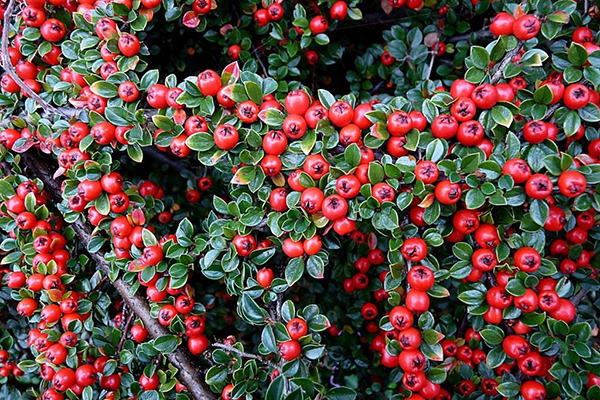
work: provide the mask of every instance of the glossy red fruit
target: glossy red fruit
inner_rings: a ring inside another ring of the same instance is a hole
[[[404,258],[412,262],[419,262],[425,258],[428,250],[427,245],[423,239],[417,238],[409,238],[404,241],[401,247],[401,252]]]
[[[458,79],[453,82],[450,91],[451,96],[456,99],[460,97],[470,97],[476,86],[473,84],[463,79]]]
[[[481,109],[489,109],[493,107],[497,103],[498,99],[498,94],[496,89],[493,85],[489,84],[483,84],[476,87],[473,91],[471,95],[471,99],[475,102],[476,106]]]
[[[558,187],[560,191],[564,196],[571,197],[576,197],[584,193],[586,189],[587,183],[586,179],[584,175],[577,171],[565,171],[559,176],[558,183]]]
[[[412,128],[412,120],[410,116],[407,112],[403,111],[395,111],[388,117],[386,125],[387,129],[391,135],[396,136],[402,136],[407,134]]]
[[[304,253],[304,249],[302,241],[295,241],[290,238],[286,238],[283,242],[282,248],[284,252],[288,257],[292,258],[301,257]]]
[[[435,188],[435,196],[438,201],[443,204],[453,204],[457,203],[460,199],[462,191],[458,183],[453,183],[448,180],[445,180],[438,183]]]
[[[428,311],[430,304],[430,300],[428,294],[424,291],[413,289],[411,289],[407,294],[405,301],[408,309],[416,314],[420,314],[424,312]]]
[[[509,335],[504,338],[502,345],[504,350],[507,355],[513,359],[517,360],[522,358],[529,353],[530,349],[530,345],[526,339],[520,336],[516,335]]]
[[[288,114],[293,114],[304,115],[308,109],[310,104],[310,99],[307,93],[302,90],[296,89],[288,93],[284,101],[284,106]]]
[[[322,191],[318,188],[312,187],[314,188],[309,188],[303,191],[300,200],[301,207],[310,214],[314,214],[320,211],[324,200],[324,196]]]
[[[342,101],[337,101],[331,105],[328,115],[330,120],[335,126],[339,127],[343,127],[351,123],[353,119],[354,115],[354,111],[352,107],[348,102]]]
[[[542,121],[533,121],[533,120],[526,123],[523,128],[523,135],[524,139],[533,144],[537,144],[543,142],[548,136],[548,128],[546,123]]]
[[[471,120],[474,118],[477,111],[477,107],[475,103],[471,98],[467,97],[460,97],[452,104],[451,108],[451,112],[452,116],[458,120],[459,122],[463,122]]]
[[[511,35],[513,32],[513,27],[515,19],[512,15],[505,12],[499,12],[492,20],[490,26],[490,30],[492,34],[496,36],[505,35]]]
[[[308,333],[308,326],[306,322],[302,319],[298,318],[292,318],[286,325],[286,329],[292,340],[297,340],[304,336]]]
[[[316,35],[319,34],[323,33],[327,31],[329,26],[327,19],[323,16],[316,16],[311,19],[311,20],[309,24],[310,29],[312,33]]]
[[[216,127],[213,135],[214,137],[215,145],[219,148],[223,150],[230,150],[234,148],[237,144],[239,140],[239,134],[237,130],[233,125],[229,124],[223,124]]]
[[[301,347],[297,340],[290,340],[280,343],[279,344],[279,354],[284,360],[288,361],[296,359],[301,353]]]
[[[502,169],[502,173],[511,176],[516,184],[520,184],[526,182],[531,176],[531,171],[529,167],[525,161],[521,159],[517,158],[518,159],[510,159],[503,165]]]
[[[572,84],[565,88],[563,99],[565,106],[571,109],[579,109],[587,105],[590,101],[590,93],[589,89],[585,86],[581,84]]]
[[[445,114],[441,114],[435,118],[431,125],[431,129],[433,134],[436,138],[445,139],[450,139],[457,133],[458,129],[458,124],[457,120],[453,117],[449,115]]]
[[[541,24],[539,20],[536,16],[532,15],[524,15],[515,20],[513,27],[513,33],[517,39],[522,40],[528,40],[536,36],[541,28]]]
[[[159,377],[156,373],[151,377],[147,377],[146,375],[142,374],[139,379],[140,387],[141,385],[142,389],[146,391],[155,390],[159,387],[160,383]]]
[[[249,255],[256,249],[256,241],[254,237],[250,235],[240,236],[242,235],[236,235],[233,240],[233,244],[237,252],[241,257],[245,257]]]
[[[407,281],[411,286],[411,288],[422,291],[426,291],[432,288],[435,283],[435,278],[433,272],[428,267],[422,266],[413,266],[407,275]]]
[[[389,316],[390,322],[394,327],[396,329],[400,331],[405,330],[413,326],[414,321],[414,317],[412,313],[408,308],[401,306],[395,306],[391,311]]]
[[[282,212],[286,211],[288,208],[286,201],[288,193],[285,188],[278,188],[273,190],[269,196],[269,202],[274,211]]]
[[[544,400],[546,397],[546,390],[544,386],[540,383],[536,381],[525,381],[521,386],[520,392],[524,399],[525,400]]]
[[[382,204],[386,202],[392,202],[395,197],[395,192],[393,188],[388,184],[384,182],[381,182],[374,185],[372,189],[372,196]]]
[[[526,193],[530,198],[537,199],[544,199],[552,194],[553,184],[549,177],[543,174],[535,174],[530,177],[527,181],[525,185],[525,189]]]

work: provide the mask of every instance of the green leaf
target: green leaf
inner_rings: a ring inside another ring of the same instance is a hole
[[[247,95],[245,86],[239,83],[235,83],[225,87],[224,92],[229,97],[236,102],[243,102],[249,99]]]
[[[239,306],[242,314],[249,323],[256,325],[261,325],[265,324],[265,320],[268,316],[267,311],[262,308],[257,304],[255,300],[251,298],[248,294],[243,293],[239,302]]]
[[[279,376],[270,383],[265,395],[265,400],[280,400],[283,398],[285,382],[284,381],[285,378],[283,376]]]
[[[166,336],[161,336],[157,338],[153,341],[153,347],[159,352],[163,354],[169,354],[175,351],[181,342],[181,340],[179,337],[172,335],[164,335]]]
[[[488,327],[480,331],[481,336],[488,345],[495,346],[500,344],[503,340],[505,335],[503,330],[497,326],[488,325]]]
[[[513,115],[508,108],[503,106],[498,105],[493,107],[491,111],[492,119],[497,123],[508,128],[512,123],[513,119]]]
[[[186,145],[192,150],[201,152],[209,150],[214,146],[214,140],[213,136],[208,133],[203,132],[193,134],[186,139]]]
[[[489,351],[486,360],[486,364],[490,369],[494,369],[503,364],[506,358],[506,355],[501,346],[493,348]]]
[[[534,222],[541,226],[544,225],[549,215],[549,207],[547,202],[543,200],[532,200],[529,211]]]
[[[468,305],[477,305],[481,304],[484,300],[486,295],[482,292],[478,290],[468,290],[463,292],[458,295],[458,299],[464,303]]]
[[[600,120],[600,110],[596,104],[592,103],[588,103],[586,106],[578,110],[579,115],[581,119],[587,122],[599,122]]]
[[[568,52],[568,59],[573,65],[578,66],[582,66],[586,63],[588,55],[585,47],[580,44],[573,41],[570,46]]]
[[[285,279],[289,286],[294,285],[302,276],[304,272],[304,260],[299,257],[298,258],[294,258],[290,260],[285,270]]]
[[[467,192],[465,199],[467,209],[476,209],[480,208],[484,204],[486,200],[485,196],[480,189],[472,189]]]
[[[581,125],[581,121],[578,113],[573,110],[569,110],[566,114],[565,118],[563,122],[563,128],[567,137],[574,135],[579,129]]]
[[[90,86],[90,90],[95,94],[104,98],[109,99],[118,96],[118,88],[115,84],[103,81],[96,81]]]
[[[498,393],[505,397],[509,397],[507,398],[513,397],[518,395],[520,391],[520,386],[517,382],[505,382],[498,385],[497,389]]]
[[[127,146],[127,152],[129,157],[134,161],[138,163],[141,163],[143,159],[143,152],[140,146],[136,143],[136,144]]]
[[[143,228],[142,231],[142,236],[143,242],[145,246],[156,246],[158,243],[156,238],[154,234],[149,229]]]
[[[437,108],[430,99],[426,99],[423,101],[422,108],[422,112],[425,117],[429,123],[432,123],[435,118],[439,115],[439,112]]]
[[[132,125],[136,122],[132,114],[125,109],[120,107],[107,107],[104,114],[107,120],[114,125],[124,127]]]
[[[100,214],[105,216],[109,214],[110,210],[110,204],[108,196],[106,193],[102,193],[96,200],[95,202],[95,206],[97,210]]]
[[[177,242],[180,246],[187,247],[192,244],[192,238],[194,230],[192,223],[187,219],[189,218],[184,218],[179,224],[176,232]]]
[[[325,108],[329,109],[334,102],[336,101],[334,96],[328,91],[324,89],[319,89],[318,92],[318,96],[321,103]]]
[[[166,116],[160,115],[156,115],[151,118],[153,122],[156,127],[163,130],[168,131],[172,130],[175,126],[173,119]]]
[[[313,278],[318,279],[323,279],[324,275],[324,263],[322,259],[317,255],[313,255],[308,258],[306,267],[308,272]]]
[[[474,66],[479,69],[482,70],[486,69],[489,66],[490,58],[489,54],[485,48],[478,46],[471,46],[470,58]]]
[[[553,95],[551,90],[548,85],[543,85],[534,91],[534,99],[537,103],[544,104],[549,104],[553,99]]]
[[[146,72],[143,76],[140,81],[139,89],[142,91],[146,91],[149,87],[157,83],[158,83],[159,77],[159,72],[156,68],[155,70],[150,70]]]
[[[353,143],[349,146],[348,146],[344,152],[344,158],[347,163],[351,165],[349,166],[355,167],[359,165],[361,158],[361,153],[360,149],[356,143]]]
[[[465,261],[470,261],[472,257],[473,251],[472,247],[467,243],[463,242],[459,242],[454,245],[452,249],[454,255],[458,258]]]
[[[272,328],[269,324],[263,328],[263,329],[261,337],[262,342],[267,349],[268,350],[272,353],[277,353],[278,349],[274,333]]]
[[[212,385],[221,384],[226,381],[228,373],[228,366],[215,365],[208,370],[205,376],[205,381],[208,385]]]
[[[275,108],[271,108],[260,111],[258,116],[265,124],[271,127],[277,128],[281,128],[285,119],[285,116],[283,112]]]
[[[341,387],[336,387],[328,390],[325,396],[327,399],[334,400],[354,400],[356,397],[356,392],[352,389],[343,386]]]
[[[260,86],[255,82],[251,81],[245,81],[244,85],[248,98],[257,104],[261,104],[263,100],[263,93]]]
[[[15,195],[15,191],[12,185],[7,181],[3,179],[1,180],[0,181],[0,196],[1,196],[3,200],[7,200],[11,197]]]
[[[383,181],[383,180],[385,176],[383,167],[377,162],[372,162],[370,163],[369,164],[368,175],[369,179],[372,184],[376,184]]]
[[[429,369],[426,374],[428,380],[436,384],[441,384],[446,381],[447,375],[447,373],[445,369],[441,367],[435,367],[430,369]]]
[[[443,141],[439,139],[434,139],[427,145],[426,152],[426,159],[430,161],[437,162],[443,159],[446,154],[448,149],[448,145],[446,141]]]

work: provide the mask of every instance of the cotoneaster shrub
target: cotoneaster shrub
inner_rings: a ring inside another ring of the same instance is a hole
[[[268,399],[544,400],[545,399],[600,399],[599,304],[598,296],[600,183],[600,56],[598,4],[585,0],[480,1],[392,0],[373,1],[139,0],[11,0],[0,3],[2,27],[0,230],[0,396],[9,399]]]

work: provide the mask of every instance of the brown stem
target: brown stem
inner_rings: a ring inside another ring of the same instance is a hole
[[[134,312],[130,312],[128,317],[122,330],[122,336],[119,342],[116,350],[117,356],[119,359],[122,348],[122,347],[127,336],[127,333],[132,322],[136,315]]]
[[[431,51],[431,58],[428,67],[427,76],[426,74],[425,80],[429,80],[432,72],[436,55],[436,51],[434,50],[435,51]],[[439,41],[435,42],[438,43],[439,43]]]
[[[206,385],[202,376],[199,376],[197,367],[194,363],[191,355],[184,347],[180,347],[172,353],[166,356],[171,363],[178,369],[178,373],[181,380],[194,400],[214,400],[215,396]],[[143,323],[152,338],[171,334],[166,328],[160,325],[156,319],[151,316],[148,303],[138,294],[131,295],[131,286],[118,277],[112,284],[127,305]],[[33,172],[44,184],[49,193],[57,199],[62,199],[62,193],[59,181],[53,178],[50,166],[41,158],[31,151],[23,154],[22,158],[29,170]],[[92,236],[89,228],[82,220],[78,220],[71,225],[85,248],[90,241]],[[110,276],[111,269],[105,258],[105,253],[101,251],[88,253],[93,260],[106,276]]]
[[[254,354],[245,352],[240,350],[233,346],[224,344],[222,343],[214,343],[213,346],[214,347],[220,348],[227,351],[235,353],[242,357],[257,360],[263,363],[271,365],[272,363],[271,361],[259,355]]]
[[[496,85],[503,77],[503,73],[506,66],[511,63],[515,55],[520,51],[524,44],[524,41],[519,41],[516,47],[508,52],[501,61],[496,67],[494,72],[491,78],[491,84]]]
[[[102,285],[108,281],[108,277],[106,276],[105,275],[91,291],[92,292],[93,292],[99,289]]]
[[[166,153],[159,150],[153,146],[143,147],[142,149],[145,154],[154,159],[160,162],[168,165],[178,172],[186,172],[192,175],[195,175],[195,173],[178,160],[175,160],[167,155]]]
[[[491,39],[493,36],[488,28],[483,28],[481,30],[460,35],[456,35],[451,37],[446,40],[447,43],[456,43],[460,41],[467,40],[471,41],[471,36],[475,34],[475,38],[473,41],[480,39]]]
[[[469,325],[468,316],[469,315],[467,311],[465,309],[465,313],[463,317],[460,325],[458,329],[457,330],[457,335],[456,333],[457,338],[463,337],[464,336]]]
[[[571,303],[575,306],[579,305],[580,302],[585,298],[588,293],[588,289],[584,288],[581,288],[577,294],[575,294],[571,300]]]
[[[542,119],[543,120],[545,120],[551,117],[557,109],[561,107],[561,103],[560,102],[551,106],[547,111]]]
[[[258,52],[258,50],[254,44],[252,44],[253,54],[256,53],[255,59],[257,60],[261,68],[265,78],[269,77],[269,75],[267,69],[264,64],[260,55]]]
[[[39,105],[43,108],[45,112],[51,115],[59,115],[68,118],[68,115],[46,102],[41,97],[25,84],[23,80],[19,77],[13,68],[8,51],[8,47],[10,27],[10,21],[16,4],[16,0],[10,0],[6,8],[5,13],[1,44],[2,56],[2,64],[5,70],[8,74],[28,97],[32,98]]]

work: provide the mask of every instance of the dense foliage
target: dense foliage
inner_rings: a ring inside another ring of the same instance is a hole
[[[497,399],[600,399],[599,258],[600,218],[600,59],[598,7],[595,1],[433,0],[185,0],[11,0],[0,3],[2,54],[0,145],[0,397],[10,399],[269,399]]]

